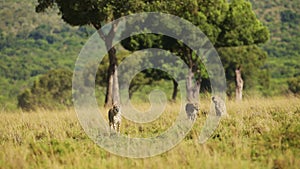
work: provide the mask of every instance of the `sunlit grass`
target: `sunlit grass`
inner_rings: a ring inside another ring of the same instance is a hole
[[[24,113],[20,111],[13,113],[1,113],[0,124],[0,168],[298,168],[300,161],[300,99],[292,97],[280,97],[276,98],[257,98],[247,99],[242,102],[227,101],[227,109],[229,116],[223,119],[211,138],[204,144],[198,144],[197,138],[206,119],[205,112],[209,111],[210,103],[208,99],[202,99],[199,117],[192,130],[181,143],[166,153],[154,157],[143,159],[133,159],[120,157],[112,154],[99,147],[85,134],[80,125],[74,110],[57,111],[39,110],[35,112]],[[123,118],[121,133],[133,137],[148,137],[158,135],[167,129],[172,125],[180,107],[179,103],[169,103],[160,118],[148,124],[137,124]],[[149,103],[134,104],[140,111],[149,109]],[[105,118],[107,109],[99,108]]]

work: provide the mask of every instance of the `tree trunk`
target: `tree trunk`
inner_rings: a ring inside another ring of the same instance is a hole
[[[193,85],[194,73],[192,69],[193,68],[189,68],[188,76],[186,80],[188,81],[186,81],[186,85],[187,101],[190,103],[198,103],[199,101],[199,95],[201,82],[201,78],[200,77],[196,79],[196,83],[194,84]]]
[[[129,86],[129,99],[131,99],[133,95],[133,92],[130,88]]]
[[[172,97],[172,101],[175,102],[176,100],[178,89],[178,84],[176,80],[174,79],[172,79],[173,83],[173,90]]]
[[[106,91],[105,98],[105,102],[104,106],[107,107],[111,106],[113,104],[112,101],[112,92],[113,88],[112,90],[113,82],[113,76],[110,72],[109,74],[110,70],[111,72],[110,67],[108,71],[107,75],[108,73],[107,82]]]
[[[118,67],[117,62],[116,51],[115,47],[112,47],[109,51],[108,53],[109,57],[109,63],[108,74],[106,94],[105,101],[105,107],[109,107],[115,104],[119,104],[120,103],[119,90],[118,76],[117,65]]]
[[[196,101],[199,102],[200,89],[201,85],[201,77],[200,77],[196,79],[196,83],[194,87],[193,96]]]
[[[99,23],[93,23],[94,27],[99,31],[97,31],[99,35],[105,42],[106,48],[108,52],[109,60],[109,67],[107,73],[107,85],[105,98],[105,102],[104,106],[106,107],[110,107],[114,104],[118,104],[120,103],[119,90],[118,76],[117,67],[118,67],[117,62],[116,51],[115,47],[112,46],[112,42],[117,28],[118,22],[115,22],[112,26],[112,27],[108,34],[104,34],[104,33],[101,29],[101,24]]]
[[[112,99],[113,104],[120,104],[119,88],[118,75],[117,65],[117,61],[116,63],[115,65],[114,63],[114,71],[115,69],[113,76],[113,101]],[[118,60],[116,58],[116,54],[115,57],[116,61]]]
[[[103,106],[108,107],[109,107],[113,105],[113,91],[114,77],[114,73],[113,73],[115,69],[114,65],[112,64],[112,60],[111,58],[113,54],[111,54],[110,55],[111,51],[109,51],[109,62],[110,62],[107,73],[107,79],[105,101],[105,105]]]
[[[185,56],[187,57],[187,60],[186,60],[189,66],[188,75],[186,83],[187,95],[187,101],[190,103],[198,103],[199,101],[199,96],[201,81],[201,77],[200,73],[201,73],[198,69],[198,64],[197,60],[193,59],[192,55],[192,51],[189,49],[188,48],[185,52]],[[193,80],[196,78],[196,83],[193,83]],[[195,77],[195,73],[197,73],[198,77],[197,78]]]
[[[192,86],[193,82],[192,81],[194,76],[194,72],[193,74],[192,69],[189,69],[188,76],[186,80],[186,88],[187,100],[188,102],[192,102],[193,100],[193,95]]]
[[[241,67],[239,67],[235,70],[236,80],[236,99],[237,101],[241,101],[242,99],[243,86],[244,82],[241,75]]]
[[[139,85],[137,85],[132,82],[131,84],[130,82],[129,89],[129,99],[131,99],[133,95],[134,92],[138,90],[139,86],[138,88]]]

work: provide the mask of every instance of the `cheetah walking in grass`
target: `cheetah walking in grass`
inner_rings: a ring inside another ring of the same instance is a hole
[[[215,112],[217,116],[226,116],[227,114],[225,103],[223,99],[218,96],[214,96],[213,95],[212,100],[214,104]]]
[[[108,115],[109,121],[110,131],[112,128],[118,133],[120,133],[121,118],[121,114],[120,107],[118,105],[114,105],[110,110],[109,108]]]
[[[199,107],[197,103],[187,103],[185,107],[186,113],[189,120],[194,121],[196,120],[199,109]]]

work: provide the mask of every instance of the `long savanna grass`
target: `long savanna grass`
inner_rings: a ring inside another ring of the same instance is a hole
[[[74,110],[56,111],[40,110],[33,112],[0,112],[0,168],[10,168],[14,169],[23,168],[268,168],[299,168],[300,164],[300,99],[293,97],[279,97],[277,98],[258,98],[246,99],[242,102],[226,101],[228,115],[221,120],[219,126],[210,139],[204,144],[199,144],[197,139],[206,119],[206,115],[210,107],[210,101],[206,99],[201,99],[201,108],[198,119],[192,129],[181,143],[166,153],[153,157],[142,159],[135,159],[120,157],[106,151],[95,144],[84,132],[80,125]],[[156,136],[163,132],[171,126],[177,116],[179,103],[169,103],[160,118],[148,124],[137,124],[124,119],[121,128],[121,133],[133,137],[145,137]],[[141,110],[147,110],[151,105],[139,103],[134,105]],[[107,109],[100,108],[106,118]]]

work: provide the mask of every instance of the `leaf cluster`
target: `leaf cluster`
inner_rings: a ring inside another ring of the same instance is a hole
[[[36,79],[33,84],[32,88],[26,90],[18,96],[18,106],[25,110],[34,110],[37,108],[58,109],[63,107],[62,106],[72,106],[72,97],[71,93],[72,85],[72,72],[68,70],[60,69],[55,69],[57,70],[52,70]]]

